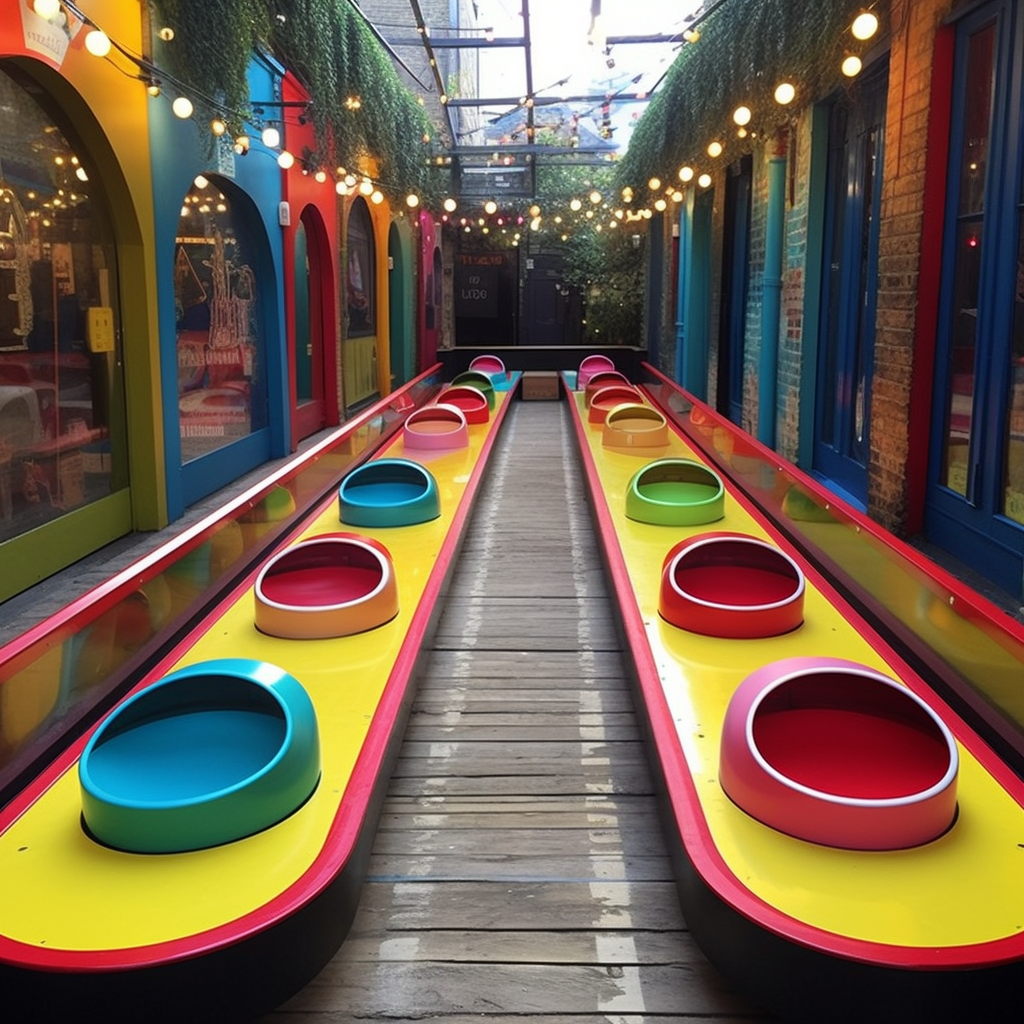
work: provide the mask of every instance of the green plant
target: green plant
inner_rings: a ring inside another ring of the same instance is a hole
[[[378,162],[381,184],[394,199],[414,190],[429,201],[440,195],[447,184],[447,172],[430,165],[423,139],[435,133],[425,109],[402,83],[389,57],[358,12],[343,0],[242,0],[153,0],[164,24],[175,30],[174,42],[162,50],[183,82],[223,108],[237,123],[250,115],[246,74],[255,50],[265,51],[298,77],[311,95],[309,114],[317,133],[317,148],[335,164],[354,169],[366,155]],[[347,102],[356,96],[361,102],[356,110]]]
[[[706,146],[715,138],[723,144],[722,165],[750,148],[749,138],[738,138],[731,112],[742,103],[755,113],[750,129],[766,136],[783,124],[791,114],[774,100],[774,90],[782,80],[797,85],[799,106],[818,99],[834,88],[842,77],[839,70],[844,49],[856,44],[848,30],[855,15],[864,7],[862,0],[818,0],[812,5],[793,4],[792,0],[732,0],[716,5],[699,24],[700,40],[684,45],[632,135],[628,151],[618,165],[616,180],[620,186],[644,183],[652,177],[672,179],[680,165],[702,161]],[[874,5],[874,12],[884,19],[892,6],[890,0],[881,0]]]

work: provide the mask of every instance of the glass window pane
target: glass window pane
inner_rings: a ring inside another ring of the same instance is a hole
[[[0,64],[0,267],[0,541],[10,539],[127,485],[122,409],[114,396],[119,353],[115,251],[105,207],[93,194],[84,156],[53,115]]]
[[[1024,214],[1018,209],[1018,251],[1014,301],[1012,348],[1010,354],[1010,364],[1006,377],[1009,389],[1005,430],[1005,461],[1003,469],[1003,514],[1024,524]]]
[[[245,213],[231,196],[229,184],[213,177],[198,176],[183,203],[176,242],[174,273],[176,310],[179,414],[182,462],[187,462],[222,447],[267,425],[265,384],[260,364],[258,292],[254,269],[253,245],[246,229]]]

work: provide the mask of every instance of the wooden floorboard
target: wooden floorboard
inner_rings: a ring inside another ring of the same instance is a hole
[[[381,816],[362,900],[347,942],[314,982],[261,1022],[270,1024],[338,1024],[361,1021],[515,1024],[687,1024],[766,1024],[770,1019],[733,992],[698,951],[682,918],[636,718],[563,404],[550,402],[515,403],[451,581]]]

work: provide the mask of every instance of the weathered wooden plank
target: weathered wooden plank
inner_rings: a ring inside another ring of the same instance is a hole
[[[586,659],[582,663],[578,651],[539,651],[522,650],[497,653],[484,651],[472,653],[472,668],[474,676],[481,678],[517,680],[516,685],[530,685],[530,680],[563,681],[584,678],[590,680],[609,680],[620,686],[626,676],[620,651],[602,651],[586,652]],[[433,648],[423,677],[428,679],[434,676],[448,677],[458,674],[465,666],[466,653]]]
[[[533,774],[514,775],[508,774],[481,776],[462,775],[422,777],[414,774],[410,777],[393,776],[390,792],[399,795],[513,795],[592,794],[647,794],[653,791],[647,770],[638,768],[632,772],[616,770],[614,778],[589,778],[580,774],[563,775],[553,772],[541,775]]]
[[[623,807],[613,812],[581,810],[575,811],[564,808],[548,810],[532,810],[514,806],[497,806],[491,809],[466,810],[460,813],[421,808],[398,813],[390,803],[385,808],[378,825],[379,830],[434,829],[518,829],[529,830],[539,828],[573,831],[600,828],[616,828],[633,832],[658,824],[656,808],[638,809]]]
[[[329,964],[296,1001],[306,1012],[343,1005],[352,1019],[374,1013],[389,1019],[408,1014],[420,1019],[458,1013],[490,1015],[503,1013],[522,1015],[540,1013],[669,1014],[678,1020],[683,1013],[711,1015],[752,1013],[750,1006],[732,994],[707,964],[697,961],[652,966],[513,964],[472,964],[418,961],[368,965]]]
[[[384,803],[384,814],[444,813],[454,817],[463,814],[473,815],[490,813],[503,814],[519,810],[527,814],[561,812],[568,816],[586,813],[601,817],[610,817],[618,814],[641,813],[656,815],[658,811],[657,801],[650,797],[581,796],[577,795],[538,798],[520,796],[492,797],[485,799],[469,797],[435,798],[420,798],[400,797],[389,794]]]
[[[407,738],[400,753],[399,761],[421,758],[433,763],[452,766],[461,771],[461,765],[532,764],[553,764],[559,772],[574,765],[607,766],[613,762],[616,766],[647,765],[647,755],[642,746],[632,740],[612,741],[606,737],[591,739],[578,736],[564,740],[552,740],[545,742],[532,738],[520,741],[499,743],[471,738],[448,738],[438,741]]]
[[[499,686],[482,687],[477,679],[444,685],[440,680],[430,686],[421,686],[416,702],[416,710],[436,713],[437,709],[461,708],[471,713],[493,714],[512,710],[519,714],[528,713],[534,709],[562,714],[586,712],[615,713],[633,713],[633,705],[630,695],[620,690],[594,692],[589,689],[509,688],[505,682]]]
[[[479,853],[462,852],[456,857],[440,857],[427,854],[415,856],[400,848],[395,854],[376,851],[368,873],[368,881],[396,882],[420,879],[434,881],[465,881],[520,882],[533,880],[590,882],[626,877],[635,882],[671,882],[674,876],[668,856],[645,856],[628,853],[576,855],[517,853],[507,856],[485,852]]]
[[[389,931],[372,931],[368,922],[356,917],[357,934],[343,948],[339,960],[349,963],[377,959],[386,962],[399,962],[419,958],[437,961],[486,963],[495,962],[528,964],[595,963],[630,965],[666,964],[679,961],[681,951],[689,960],[699,956],[689,935],[684,930],[664,931],[615,930],[598,932],[532,931],[475,931],[464,929],[439,930],[432,929],[396,937]],[[408,939],[414,935],[415,949]]]
[[[483,854],[499,850],[508,856],[538,854],[564,855],[589,853],[600,854],[631,851],[635,853],[662,849],[663,839],[658,823],[654,822],[633,831],[611,828],[572,829],[516,828],[467,829],[447,827],[434,829],[406,830],[385,830],[377,834],[374,852],[384,854],[404,851],[410,854],[446,857]]]

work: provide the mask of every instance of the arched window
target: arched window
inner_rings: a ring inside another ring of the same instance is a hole
[[[86,154],[59,110],[38,88],[26,88],[17,69],[0,61],[0,270],[0,541],[7,540],[128,486],[115,251],[110,217]]]
[[[248,225],[256,215],[245,208],[249,200],[228,182],[213,176],[197,176],[183,203],[178,229],[174,265],[181,462],[185,463],[222,447],[267,425],[267,394],[262,362],[261,322],[254,242]]]
[[[372,336],[376,331],[375,315],[375,251],[371,220],[365,200],[358,198],[354,201],[348,220],[347,245],[347,267],[345,283],[348,318],[348,337]]]

